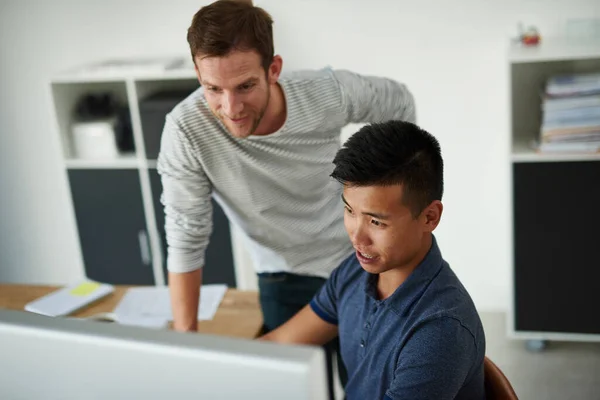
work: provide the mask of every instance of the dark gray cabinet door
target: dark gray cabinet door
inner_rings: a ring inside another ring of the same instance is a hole
[[[203,284],[225,283],[230,287],[236,287],[235,273],[230,232],[228,219],[216,201],[212,198],[213,212],[213,230],[206,253],[206,267],[203,271]],[[168,280],[166,265],[167,246],[166,241],[164,208],[160,201],[160,197],[162,193],[162,186],[159,175],[156,169],[150,169],[150,179],[153,195],[157,227],[161,238],[161,242],[165,259],[163,264],[163,268],[165,273],[165,280]]]
[[[68,173],[87,278],[104,283],[134,285],[154,285],[154,280],[149,242],[147,234],[138,169],[70,169]]]
[[[168,90],[156,92],[140,101],[139,106],[140,116],[144,140],[146,157],[151,160],[157,159],[159,154],[162,131],[165,124],[166,115],[180,102],[190,95],[192,92],[198,88],[198,82],[195,78],[188,81],[179,81],[179,83],[185,83],[188,88],[175,90]]]
[[[514,180],[514,275],[515,327],[517,331],[600,334],[600,320],[597,316],[600,299],[600,270],[599,239],[600,213],[595,209],[600,202],[600,162],[537,162],[515,164],[513,168]]]

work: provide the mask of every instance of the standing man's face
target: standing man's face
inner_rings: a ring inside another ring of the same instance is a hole
[[[198,78],[204,89],[205,98],[213,114],[221,120],[232,136],[239,138],[245,138],[255,133],[262,121],[269,104],[271,92],[271,85],[276,84],[280,71],[280,57],[276,55],[269,69],[266,73],[262,65],[260,55],[254,51],[239,51],[235,50],[223,57],[196,57],[195,61]]]
[[[422,251],[425,236],[433,231],[437,225],[441,216],[442,207],[440,201],[435,201],[429,206],[416,218],[412,215],[411,211],[403,202],[403,185],[353,187],[344,185],[343,198],[345,210],[344,217],[345,226],[351,241],[356,251],[356,256],[364,270],[373,274],[379,274],[394,269],[401,269],[415,264]]]

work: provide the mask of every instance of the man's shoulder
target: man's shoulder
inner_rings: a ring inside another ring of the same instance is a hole
[[[339,82],[336,77],[336,72],[330,67],[323,67],[325,68],[311,70],[307,69],[301,70],[296,70],[282,74],[279,81],[288,96],[304,98],[311,98],[310,102],[314,105],[320,101],[331,102],[331,98],[339,98],[341,94]]]
[[[454,320],[464,327],[475,337],[482,334],[482,324],[475,305],[470,295],[459,279],[447,263],[443,261],[442,268],[425,291],[419,302],[420,314],[421,322],[434,321],[442,319],[450,319]]]
[[[300,69],[283,72],[280,78],[280,81],[292,84],[316,84],[330,82],[334,82],[334,71],[330,66],[318,69]]]
[[[302,69],[294,70],[282,73],[280,80],[292,83],[315,84],[324,84],[329,83],[335,85],[339,85],[339,79],[345,77],[361,77],[362,75],[352,71],[344,69],[339,69],[328,66],[317,69]]]
[[[287,128],[300,132],[318,132],[331,131],[339,135],[339,130],[348,123],[343,101],[341,88],[330,67],[317,70],[299,70],[287,73],[279,78],[279,82],[284,92],[288,109],[290,123]]]

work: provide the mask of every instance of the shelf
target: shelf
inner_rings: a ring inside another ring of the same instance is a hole
[[[157,167],[158,161],[155,159],[151,159],[153,160],[147,160],[147,167],[150,169],[156,169]]]
[[[53,77],[51,81],[52,84],[65,84],[88,83],[124,83],[128,77],[115,75],[113,76],[109,75],[103,76],[97,76],[75,75],[66,74],[60,75],[60,74]]]
[[[78,103],[82,97],[89,94],[110,93],[119,104],[123,106],[128,106],[126,85],[125,82],[111,81],[98,81],[90,82],[89,81],[76,83],[61,83],[53,82],[51,85],[51,90],[54,109],[56,117],[57,127],[63,148],[63,153],[66,159],[76,159],[72,129],[74,118],[74,111]]]
[[[150,59],[142,59],[138,60],[132,59],[127,60],[123,59],[109,60],[104,62],[85,65],[66,71],[56,74],[52,80],[53,83],[109,82],[121,82],[129,80],[167,80],[190,79],[197,79],[193,64],[190,57],[186,56],[184,57],[173,57]]]
[[[60,84],[71,83],[111,82],[124,82],[128,80],[141,81],[164,80],[166,81],[184,79],[197,79],[197,76],[193,68],[185,69],[170,70],[162,72],[134,73],[135,74],[113,74],[109,73],[103,74],[71,74],[67,73],[54,76],[51,83]]]
[[[590,39],[543,38],[539,45],[528,47],[517,44],[513,44],[510,49],[508,58],[511,63],[533,63],[538,62],[561,61],[583,60],[590,59],[600,59],[600,38]]]
[[[171,80],[188,79],[192,79],[197,80],[197,76],[195,71],[192,67],[188,69],[169,70],[159,74],[154,74],[138,75],[131,77],[137,81],[160,80]]]
[[[590,161],[600,161],[600,153],[538,153],[535,149],[531,148],[527,142],[523,140],[521,140],[514,143],[511,156],[512,162],[567,162]]]
[[[117,158],[99,159],[80,159],[74,158],[65,160],[66,167],[70,169],[125,169],[138,168],[139,163],[135,153],[131,153],[129,154],[124,154]]]

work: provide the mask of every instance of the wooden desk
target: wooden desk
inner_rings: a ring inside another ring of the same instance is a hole
[[[198,322],[198,332],[243,338],[254,338],[259,336],[263,321],[259,304],[257,292],[241,291],[234,289],[229,289],[226,293],[223,300],[218,309],[213,320]],[[23,310],[26,304],[59,288],[55,286],[22,285],[0,284],[0,308]],[[74,317],[85,317],[104,312],[112,312],[123,296],[128,288],[127,286],[116,286],[115,292],[101,300],[73,314]]]

